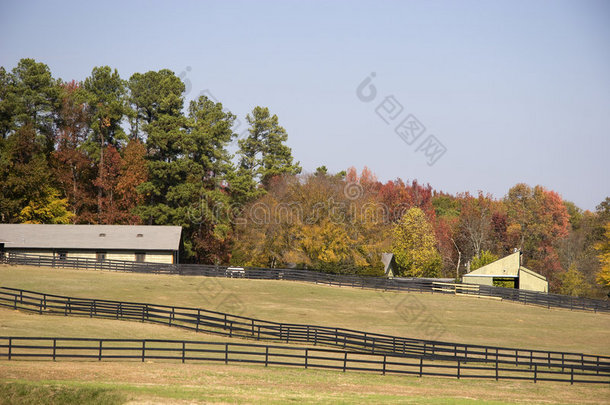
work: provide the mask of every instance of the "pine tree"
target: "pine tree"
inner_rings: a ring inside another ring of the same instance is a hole
[[[279,125],[278,115],[270,115],[269,108],[257,106],[253,109],[252,113],[247,115],[246,120],[250,125],[248,137],[239,141],[240,168],[242,173],[245,177],[249,172],[249,177],[260,183],[266,190],[269,186],[270,181],[273,177],[285,174],[293,175],[302,172],[299,162],[293,163],[292,151],[285,143],[288,137],[285,129]],[[252,193],[253,184],[249,188]]]
[[[231,114],[223,111],[222,104],[215,103],[203,96],[190,103],[188,117],[165,114],[160,115],[156,121],[147,126],[148,137],[147,146],[149,153],[149,178],[138,188],[146,202],[136,210],[146,223],[180,225],[184,227],[183,232],[184,248],[187,259],[207,262],[228,261],[231,229],[229,216],[223,215],[223,210],[229,209],[231,204],[229,193],[225,189],[225,183],[230,174],[232,167],[227,147],[234,135],[231,129],[235,117]]]

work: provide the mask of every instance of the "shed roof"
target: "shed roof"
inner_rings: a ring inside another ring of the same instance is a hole
[[[182,227],[176,226],[128,225],[63,225],[41,224],[0,224],[0,239],[4,239],[10,248],[76,249],[161,250],[178,250],[179,246]]]

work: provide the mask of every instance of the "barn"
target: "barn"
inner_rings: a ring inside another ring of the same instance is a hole
[[[0,251],[7,252],[53,256],[60,260],[75,257],[82,257],[100,260],[120,260],[140,262],[169,263],[178,263],[182,226],[123,225],[84,225],[26,224],[0,224]]]
[[[542,292],[548,292],[548,283],[545,277],[521,265],[521,252],[517,251],[512,254],[463,275],[462,282],[469,284],[489,285],[491,286],[496,285],[520,289]]]

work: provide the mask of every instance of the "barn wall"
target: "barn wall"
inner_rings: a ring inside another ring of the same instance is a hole
[[[81,250],[59,249],[55,251],[44,249],[5,249],[5,251],[19,253],[46,256],[52,256],[58,252],[67,252],[66,258],[81,258],[96,259],[97,250]],[[173,264],[174,260],[174,256],[172,251],[137,251],[138,252],[145,252],[145,262]],[[98,250],[106,252],[106,259],[109,260],[136,261],[136,251],[133,250]]]
[[[521,289],[542,292],[548,292],[548,283],[545,277],[538,274],[523,267],[521,267],[519,274],[519,288]]]

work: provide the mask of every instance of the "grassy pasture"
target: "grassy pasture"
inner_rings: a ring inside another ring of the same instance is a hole
[[[277,321],[303,323],[342,327],[419,338],[436,338],[440,340],[464,343],[579,352],[610,355],[610,315],[544,308],[514,303],[468,297],[460,297],[426,293],[398,293],[325,286],[294,282],[155,275],[11,266],[0,266],[0,285],[66,295],[198,307]],[[179,333],[184,336],[184,331],[167,333]]]
[[[271,320],[335,326],[414,337],[429,338],[426,322],[442,327],[440,340],[530,348],[610,354],[610,315],[540,308],[507,302],[432,294],[386,293],[374,291],[313,285],[305,283],[154,275],[26,267],[0,266],[0,285],[66,295],[200,307]],[[106,403],[268,403],[367,403],[468,404],[472,403],[497,404],[511,403],[544,404],[590,404],[610,402],[610,387],[545,383],[425,378],[352,372],[344,373],[325,370],[215,364],[183,364],[164,362],[0,361],[0,403]],[[81,317],[43,316],[0,308],[0,335],[183,339],[221,342],[222,337],[145,323]]]
[[[70,396],[89,398],[95,395],[107,399],[101,403],[120,403],[124,402],[148,404],[167,403],[175,404],[210,403],[378,403],[429,404],[506,404],[510,403],[533,404],[592,404],[607,403],[610,396],[610,388],[597,386],[570,385],[554,383],[537,383],[446,379],[429,377],[425,378],[408,377],[351,372],[347,373],[321,370],[215,364],[211,365],[162,363],[95,363],[73,362],[4,362],[0,363],[0,403],[11,403],[5,399],[10,395],[17,399],[15,392],[22,392],[21,399],[30,396],[40,397],[40,391],[65,392]],[[98,403],[95,401],[74,401],[65,403]],[[12,403],[27,403],[24,399]],[[34,400],[29,403],[45,403]]]

